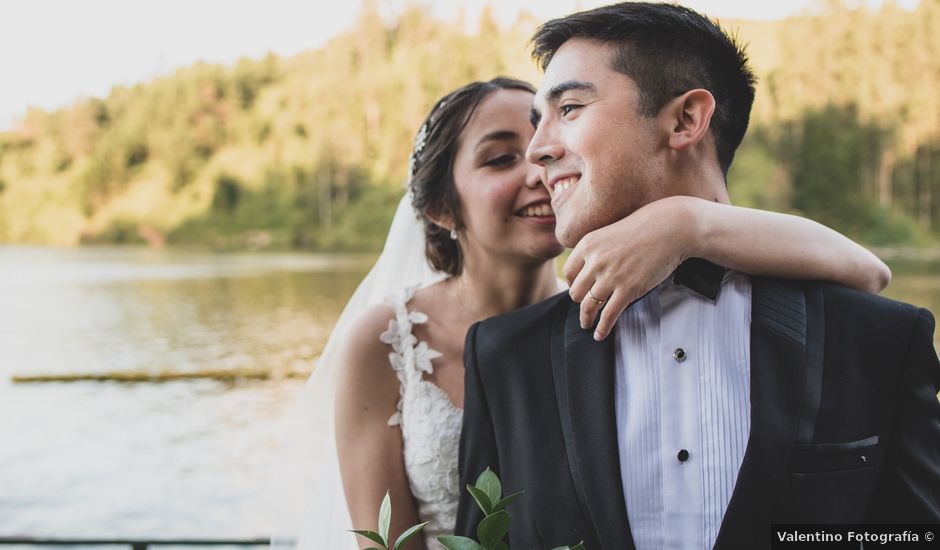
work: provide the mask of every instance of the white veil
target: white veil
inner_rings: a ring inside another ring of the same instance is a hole
[[[292,405],[281,435],[286,444],[286,450],[275,475],[272,508],[272,516],[275,523],[271,541],[276,550],[342,550],[359,548],[355,535],[347,531],[352,528],[341,483],[334,434],[334,390],[338,367],[334,361],[339,342],[358,313],[408,286],[430,284],[445,277],[444,273],[433,271],[426,258],[423,225],[413,208],[410,190],[400,201],[380,257],[349,300],[338,320],[313,373]],[[369,530],[375,526],[355,526]]]

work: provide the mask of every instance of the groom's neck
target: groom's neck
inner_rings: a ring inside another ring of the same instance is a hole
[[[728,192],[725,175],[716,163],[683,166],[673,172],[662,188],[663,193],[661,197],[681,195],[696,197],[713,202],[724,204],[731,204],[730,196]]]

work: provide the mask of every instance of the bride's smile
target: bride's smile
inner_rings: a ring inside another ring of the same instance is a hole
[[[526,161],[525,153],[534,130],[526,113],[534,95],[522,90],[498,90],[480,102],[464,130],[454,164],[453,176],[460,203],[461,242],[466,244],[466,255],[481,258],[494,255],[503,259],[516,257],[521,260],[543,262],[560,254],[562,248],[555,237],[555,215],[551,205],[551,198],[542,180],[542,170]]]
[[[516,211],[515,215],[520,217],[527,218],[528,221],[541,225],[551,225],[554,229],[555,221],[555,215],[551,205],[550,201],[541,200],[537,200]]]

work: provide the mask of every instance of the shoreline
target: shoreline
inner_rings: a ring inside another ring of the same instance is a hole
[[[926,262],[935,261],[940,261],[940,247],[936,246],[924,247],[919,247],[906,245],[904,246],[880,247],[866,247],[877,256],[884,261],[922,261]]]
[[[0,243],[0,249],[49,250],[75,251],[80,250],[123,250],[160,251],[174,253],[217,254],[221,255],[258,254],[269,256],[281,254],[296,254],[326,256],[340,256],[352,259],[366,259],[373,258],[381,253],[381,248],[374,250],[350,249],[324,249],[300,247],[262,247],[226,248],[222,249],[188,243],[156,247],[141,243],[88,243],[72,245],[41,244],[31,243]],[[858,243],[883,260],[907,260],[940,261],[940,245],[919,246],[913,245],[871,246],[864,243]]]

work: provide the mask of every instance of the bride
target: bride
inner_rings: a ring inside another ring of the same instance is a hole
[[[329,440],[317,451],[320,483],[315,490],[319,506],[306,509],[307,548],[356,548],[354,536],[343,529],[375,529],[380,505],[387,490],[393,507],[390,540],[415,523],[428,522],[422,534],[405,546],[410,549],[441,549],[435,536],[453,533],[459,492],[457,466],[463,402],[463,338],[473,322],[542,301],[563,290],[553,260],[564,250],[555,238],[549,193],[542,184],[539,168],[527,163],[524,156],[533,131],[528,115],[534,91],[528,83],[505,78],[465,85],[439,100],[422,126],[414,144],[408,193],[399,207],[382,256],[344,311],[307,392],[328,424],[313,428],[321,438],[332,435],[328,408],[335,402],[335,438],[338,466]],[[704,257],[727,268],[752,274],[828,280],[868,291],[880,291],[891,277],[887,267],[865,249],[817,223],[797,217],[711,203],[688,197],[673,197],[651,203],[620,222],[597,232],[600,238],[585,238],[572,253],[564,273],[580,287],[613,289],[626,305],[657,285],[688,257]],[[624,305],[605,307],[594,337],[605,338]],[[593,326],[597,307],[592,300],[582,300],[582,326]],[[325,473],[339,466],[343,490]]]

